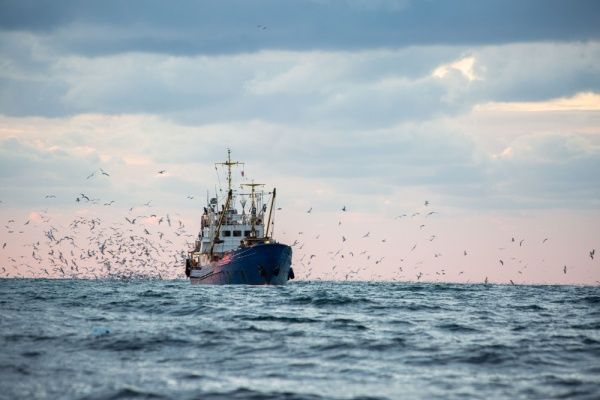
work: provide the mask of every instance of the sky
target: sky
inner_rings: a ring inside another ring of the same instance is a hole
[[[119,246],[117,235],[134,236],[145,244],[162,244],[143,266],[131,264],[139,253],[120,265],[123,269],[161,266],[161,276],[182,276],[180,253],[190,245],[198,231],[206,193],[225,181],[223,171],[215,171],[214,163],[225,159],[229,147],[235,160],[244,162],[245,177],[278,189],[277,240],[294,245],[294,268],[299,279],[371,280],[576,284],[600,284],[600,260],[589,253],[600,246],[600,4],[595,1],[397,1],[393,0],[215,1],[91,1],[0,1],[0,219],[2,223],[1,276],[65,276],[76,262],[102,276],[110,266],[93,264],[102,243]],[[50,255],[48,235],[74,238],[71,243]],[[166,229],[166,215],[174,224]]]

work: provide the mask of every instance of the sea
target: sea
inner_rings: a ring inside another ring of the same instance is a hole
[[[0,399],[465,399],[600,399],[600,288],[588,286],[532,286],[370,282],[292,282],[285,286],[199,286],[184,280],[84,280],[0,279]]]

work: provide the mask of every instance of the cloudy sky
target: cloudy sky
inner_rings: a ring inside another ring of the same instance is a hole
[[[0,216],[4,226],[0,262],[10,273],[23,272],[28,241],[43,239],[44,222],[32,217],[43,213],[46,223],[64,224],[84,214],[121,222],[130,209],[151,201],[148,212],[177,214],[195,235],[204,198],[224,176],[216,176],[213,163],[223,159],[229,146],[235,159],[245,162],[246,175],[279,189],[277,228],[280,240],[305,244],[295,248],[294,267],[310,279],[344,279],[349,271],[360,269],[359,279],[416,279],[456,281],[534,282],[597,284],[600,279],[600,262],[588,253],[600,244],[600,4],[595,1],[413,1],[406,0],[204,1],[92,1],[0,1]],[[7,233],[9,220],[34,223]],[[74,201],[82,192],[100,200],[97,204]],[[371,259],[355,259],[349,252],[371,254]]]

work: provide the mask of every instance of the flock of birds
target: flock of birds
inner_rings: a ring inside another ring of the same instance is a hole
[[[91,212],[62,224],[45,210],[40,211],[35,219],[28,219],[21,224],[12,219],[6,222],[1,250],[7,253],[2,258],[9,264],[0,266],[0,277],[39,278],[53,277],[68,278],[117,278],[122,279],[145,278],[171,279],[184,277],[185,250],[193,247],[196,235],[186,231],[184,223],[178,214],[152,212],[155,208],[150,201],[130,208],[118,221],[113,214],[107,221]],[[430,222],[438,211],[430,210],[430,201],[424,201],[423,207],[410,213],[394,216],[393,220],[410,220],[413,231],[410,237],[417,240],[406,248],[403,255],[397,246],[399,257],[388,261],[375,250],[377,246],[389,243],[386,237],[378,237],[368,231],[350,241],[351,234],[343,232],[342,224],[348,209],[345,205],[341,207],[337,225],[340,247],[334,250],[318,251],[316,246],[323,241],[320,234],[299,232],[291,245],[294,249],[294,267],[299,278],[310,280],[375,280],[386,279],[412,281],[432,281],[448,279],[448,268],[442,260],[442,253],[433,246],[438,235],[429,232]],[[115,204],[115,200],[105,201],[80,192],[74,199],[77,204],[108,207]],[[516,256],[498,259],[499,267],[504,267],[506,259],[519,267],[517,273],[522,274],[527,265]],[[86,181],[98,175],[110,177],[109,173],[101,168],[87,176]],[[525,240],[512,237],[510,243],[518,248],[528,245]],[[435,272],[427,271],[424,265],[440,265]],[[32,242],[25,242],[32,234],[42,236]],[[417,246],[424,248],[428,255],[417,254]],[[589,259],[594,260],[595,248],[589,251]],[[568,274],[567,265],[562,265],[562,274]],[[45,200],[56,199],[55,195],[47,194]],[[314,210],[311,206],[306,212],[309,217]],[[461,256],[467,257],[470,252],[464,249]],[[156,175],[164,175],[167,170],[159,170]],[[490,281],[486,276],[481,280],[486,284]],[[16,252],[11,246],[21,246]],[[550,239],[544,238],[541,246]],[[516,284],[510,278],[507,283]],[[459,271],[458,277],[466,272]],[[195,198],[188,194],[187,199]]]
[[[131,206],[119,222],[114,220],[114,214],[108,222],[91,212],[92,216],[78,216],[65,223],[52,216],[47,209],[34,213],[35,218],[29,218],[22,223],[9,219],[4,226],[3,238],[2,251],[11,254],[5,256],[9,264],[0,266],[0,277],[35,278],[110,278],[121,279],[144,278],[170,279],[182,276],[186,253],[182,250],[192,246],[190,238],[196,236],[185,231],[185,225],[178,214],[154,214],[151,201],[137,206]],[[113,206],[115,200],[103,201],[85,193],[79,193],[75,198],[75,202],[87,206]],[[86,176],[87,181],[98,173],[108,177],[109,173],[101,169]],[[40,235],[35,241],[22,243],[33,235]],[[57,195],[47,194],[44,199],[55,199]],[[167,171],[161,170],[156,173],[162,176]],[[21,248],[12,249],[13,245]]]
[[[39,213],[41,221],[26,220],[25,225],[31,224],[34,228],[43,230],[43,239],[21,245],[26,248],[30,248],[30,253],[7,257],[11,263],[10,270],[3,266],[1,275],[24,278],[29,277],[96,278],[175,277],[174,265],[182,265],[183,256],[172,249],[173,241],[165,237],[165,233],[159,231],[151,232],[148,224],[135,222],[139,220],[147,222],[158,217],[154,214],[147,216],[140,215],[130,219],[125,216],[126,223],[114,223],[106,225],[99,216],[88,218],[81,216],[74,218],[66,227],[58,226],[47,213]],[[179,236],[186,234],[182,226],[171,223],[170,216],[166,215],[158,220],[167,220],[160,229]],[[9,220],[5,227],[7,235],[24,234],[13,220]],[[8,242],[4,242],[3,250],[7,248]]]
[[[322,234],[315,232],[311,235],[301,230],[294,239],[292,245],[295,249],[294,264],[302,266],[298,274],[302,279],[315,280],[374,280],[415,281],[444,281],[458,278],[450,277],[449,269],[443,260],[442,253],[432,245],[437,238],[437,234],[427,233],[432,225],[432,217],[439,212],[429,209],[430,203],[427,199],[421,208],[409,213],[400,214],[390,219],[396,220],[407,219],[410,223],[407,228],[415,230],[409,235],[414,241],[404,251],[401,244],[397,246],[384,237],[375,238],[370,230],[358,236],[349,245],[350,235],[342,232],[343,215],[348,209],[345,205],[341,208],[337,224],[340,248],[322,253],[312,247],[311,239],[317,242],[323,239]],[[382,268],[385,257],[380,255],[388,253],[374,251],[377,244],[391,244],[398,255],[390,260],[385,260],[385,268]],[[516,273],[522,276],[528,267],[525,259],[512,255],[506,260],[516,267]],[[521,248],[527,246],[526,240],[510,237],[510,243]],[[332,265],[328,273],[322,274],[322,264]],[[464,248],[461,253],[463,257],[468,257],[471,252]],[[498,265],[502,268],[505,264],[504,258],[498,258]],[[594,260],[595,248],[589,251],[589,259]],[[482,281],[487,285],[490,281],[488,276],[482,275]],[[305,210],[308,217],[313,213],[313,206]],[[565,276],[568,270],[567,265],[562,265],[561,270]],[[550,238],[543,238],[539,244],[544,246]],[[425,251],[417,255],[416,248],[421,246]],[[507,284],[515,285],[516,278],[507,280]],[[423,267],[437,265],[436,271]],[[498,251],[511,250],[507,247],[500,247]],[[466,273],[458,270],[458,277]]]

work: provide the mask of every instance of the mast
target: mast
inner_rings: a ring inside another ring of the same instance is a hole
[[[252,237],[256,237],[256,230],[255,228],[257,211],[256,205],[257,206],[256,202],[255,193],[255,187],[260,186],[264,186],[264,184],[255,183],[252,183],[248,184],[243,184],[240,186],[247,186],[251,187],[251,224],[252,226],[251,231],[251,235]]]
[[[227,166],[228,171],[228,175],[227,179],[228,183],[228,191],[231,191],[232,187],[232,183],[231,168],[232,166],[243,165],[245,164],[242,162],[235,161],[231,161],[231,151],[228,147],[227,151],[228,155],[227,161],[219,163],[215,163],[215,166],[219,165],[223,165]]]

